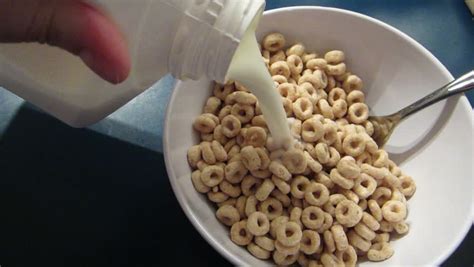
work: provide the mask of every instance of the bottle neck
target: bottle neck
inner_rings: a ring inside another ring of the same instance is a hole
[[[241,0],[237,1],[221,0],[210,0],[208,1],[203,1],[199,4],[193,3],[188,5],[174,38],[171,52],[169,56],[168,69],[177,79],[197,79],[203,76],[221,83],[225,82],[225,78],[234,54],[238,47],[241,39],[255,17],[263,11],[265,3],[264,0]]]

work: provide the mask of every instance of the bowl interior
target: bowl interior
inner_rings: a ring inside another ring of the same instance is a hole
[[[473,131],[470,106],[463,96],[442,102],[422,111],[405,121],[395,132],[386,148],[394,161],[401,165],[402,170],[413,177],[417,184],[417,192],[409,202],[409,215],[410,233],[393,243],[395,255],[383,264],[393,265],[429,265],[439,263],[452,253],[466,233],[472,221],[472,146]],[[452,76],[428,51],[404,34],[387,25],[363,15],[337,9],[314,7],[295,7],[266,12],[259,26],[257,34],[259,38],[272,31],[282,32],[287,38],[289,45],[297,41],[304,43],[308,51],[314,51],[321,54],[328,50],[337,49],[345,51],[348,69],[362,78],[367,102],[374,114],[388,114],[405,106],[452,80]],[[253,257],[244,249],[232,243],[228,236],[229,229],[220,224],[215,217],[215,210],[204,196],[195,191],[190,180],[190,169],[186,161],[186,149],[198,142],[198,136],[193,132],[192,125],[194,118],[201,113],[204,103],[211,94],[211,81],[204,79],[197,81],[178,82],[168,109],[164,141],[167,167],[173,188],[182,207],[194,225],[211,244],[234,264],[255,266],[264,263]],[[363,267],[376,263],[362,263]]]

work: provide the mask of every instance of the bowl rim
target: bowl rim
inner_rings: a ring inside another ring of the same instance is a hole
[[[195,228],[206,241],[225,258],[235,265],[241,266],[245,264],[237,257],[229,252],[223,245],[216,241],[210,232],[206,229],[204,225],[200,224],[196,218],[193,211],[185,204],[185,200],[183,194],[178,188],[175,177],[176,177],[174,170],[171,165],[170,159],[167,152],[171,150],[169,139],[172,135],[169,131],[168,125],[171,121],[171,107],[170,103],[174,103],[176,96],[176,88],[180,87],[183,81],[178,80],[175,84],[166,110],[163,139],[163,144],[165,159],[165,164],[171,186],[180,205],[187,217]],[[364,14],[339,8],[316,6],[293,6],[291,7],[283,7],[264,11],[263,16],[278,13],[305,10],[329,11],[357,17],[361,19],[366,20],[398,35],[415,47],[432,61],[436,65],[441,69],[445,76],[452,80],[455,79],[444,65],[426,48],[411,37],[405,33],[390,25],[377,19]],[[467,234],[474,221],[474,207],[471,202],[471,218],[466,220],[452,243],[447,246],[449,247],[428,265],[437,265],[441,264],[456,250]],[[474,113],[464,93],[459,99],[461,106],[471,117],[470,123],[472,128],[474,128]]]

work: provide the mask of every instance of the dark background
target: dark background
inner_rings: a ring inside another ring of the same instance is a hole
[[[144,132],[131,130],[124,125],[115,125],[115,130],[132,136],[136,142],[129,142],[89,129],[73,129],[38,111],[27,104],[22,104],[13,117],[3,118],[7,112],[0,113],[0,119],[5,125],[0,128],[0,263],[2,267],[17,266],[180,266],[224,266],[229,264],[204,241],[185,216],[174,196],[167,178],[162,155],[148,139],[157,138]],[[448,0],[430,1],[366,1],[362,0],[316,1],[276,1],[268,0],[267,9],[291,5],[318,5],[339,7],[356,11],[372,16],[390,24],[407,33],[426,47],[456,76],[474,68],[474,22],[463,1]],[[456,252],[445,262],[444,266],[472,266],[474,262],[474,235],[472,230]],[[141,116],[139,110],[127,116],[134,117]],[[426,244],[419,244],[422,253],[423,247],[430,247]],[[474,96],[471,92],[470,103],[474,103]],[[0,105],[8,101],[0,98]]]

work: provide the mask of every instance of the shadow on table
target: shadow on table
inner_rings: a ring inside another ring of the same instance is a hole
[[[0,265],[5,266],[178,266],[186,265],[203,266],[212,265],[221,266],[229,264],[206,243],[188,221],[175,199],[167,177],[162,154],[120,141],[89,130],[71,128],[48,116],[23,105],[0,140]]]

